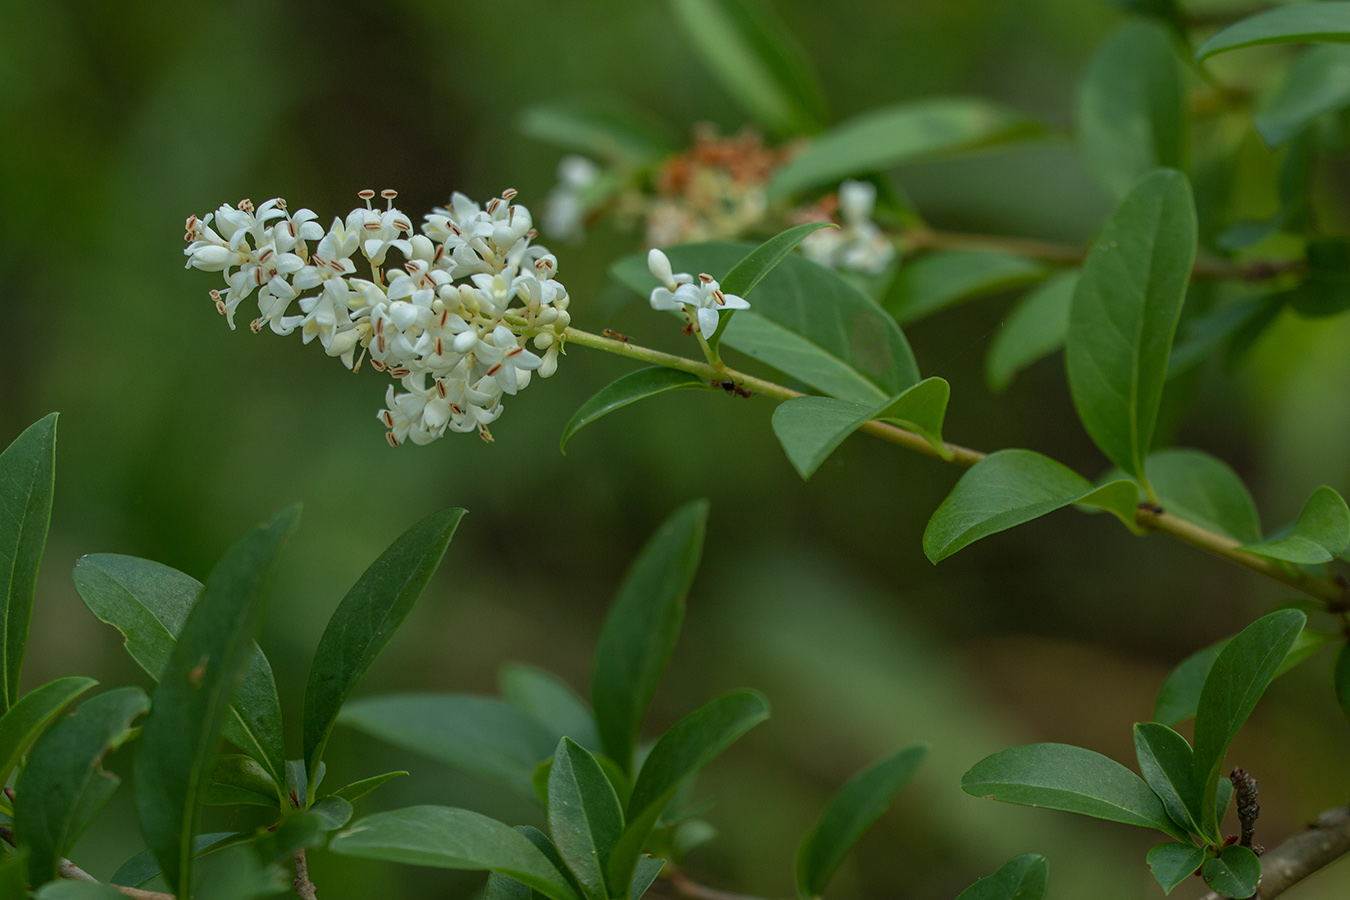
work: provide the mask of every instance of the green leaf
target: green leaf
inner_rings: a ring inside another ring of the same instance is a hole
[[[1194,875],[1205,860],[1205,848],[1183,843],[1167,842],[1156,846],[1148,852],[1146,859],[1149,868],[1155,878],[1167,894],[1186,879]]]
[[[74,699],[98,683],[95,679],[75,676],[68,676],[49,682],[21,697],[0,719],[0,785],[7,784],[10,775],[28,747],[57,715]]]
[[[556,738],[569,737],[588,750],[599,753],[600,745],[593,714],[585,702],[560,677],[541,669],[523,664],[509,664],[500,670],[499,678],[502,694],[506,702],[532,717],[547,729]]]
[[[30,426],[0,454],[0,581],[5,587],[0,614],[0,678],[4,681],[0,694],[0,713],[6,712],[18,701],[19,677],[26,646],[38,572],[47,537],[54,487],[55,446],[57,416],[54,412]]]
[[[655,858],[649,855],[642,855],[638,860],[629,894],[630,900],[639,900],[646,892],[654,882],[664,867],[666,860],[659,858]]]
[[[836,793],[799,847],[796,858],[796,876],[798,895],[803,900],[819,896],[849,851],[866,830],[888,809],[895,796],[912,778],[927,755],[928,747],[914,746],[903,750],[876,763],[854,776]]]
[[[622,896],[626,884],[608,885],[606,875],[610,855],[624,828],[623,810],[613,788],[594,756],[567,737],[562,737],[556,750],[548,781],[548,817],[550,833],[560,855],[577,879],[587,896],[595,900]]]
[[[1306,617],[1301,611],[1285,609],[1263,616],[1232,639],[1217,656],[1202,689],[1195,721],[1194,738],[1195,783],[1201,792],[1201,804],[1206,816],[1202,826],[1208,836],[1219,832],[1213,805],[1225,753],[1229,745],[1276,674],[1306,623]]]
[[[1201,870],[1203,879],[1208,886],[1222,896],[1234,898],[1249,898],[1255,895],[1261,875],[1261,862],[1251,849],[1238,845],[1231,845],[1223,848],[1218,858],[1206,859]]]
[[[279,788],[264,769],[248,755],[218,755],[211,761],[207,784],[201,801],[206,805],[228,805],[237,804],[262,806],[276,810],[282,807]]]
[[[385,783],[395,778],[408,775],[408,771],[394,771],[353,782],[334,792],[333,796],[341,798],[353,803],[370,793]]]
[[[202,584],[182,572],[149,560],[113,554],[97,554],[80,557],[72,576],[82,600],[95,616],[124,634],[125,648],[134,661],[158,682],[172,653],[178,634],[202,591]],[[285,759],[280,704],[270,664],[260,648],[253,644],[242,681],[235,689],[223,730],[224,737],[262,765],[280,788],[285,782]]]
[[[824,228],[838,227],[830,222],[809,222],[787,229],[752,250],[731,269],[720,283],[723,292],[746,298],[767,274],[786,258],[800,243],[812,234]],[[736,310],[727,310],[719,319],[717,330],[708,340],[715,349],[719,344]]]
[[[552,753],[557,737],[531,717],[498,699],[464,694],[400,694],[361,699],[347,704],[338,718],[341,723],[427,757],[502,783],[533,797],[532,778],[535,767]]]
[[[264,526],[254,529],[227,551],[210,574],[201,595],[186,618],[154,694],[152,710],[143,727],[135,761],[138,812],[145,840],[159,861],[172,890],[182,898],[192,890],[193,835],[197,827],[209,763],[216,752],[234,688],[245,672],[264,605],[264,592],[281,551],[298,521],[299,507],[289,507]]]
[[[1196,251],[1196,220],[1189,183],[1181,172],[1161,169],[1141,179],[1125,198],[1103,230],[1085,262],[1072,304],[1066,358],[1071,391],[1080,419],[1097,446],[1126,473],[1145,481],[1144,461],[1151,446],[1172,346]]]
[[[672,0],[672,7],[685,36],[702,57],[705,64],[737,103],[763,126],[784,137],[817,130],[825,122],[824,102],[818,85],[804,53],[791,34],[771,14],[771,9],[748,0]]]
[[[524,110],[517,121],[517,127],[525,135],[555,146],[584,153],[618,166],[639,166],[679,151],[679,142],[668,126],[645,111],[615,98],[586,98],[535,105]]]
[[[1061,348],[1064,344],[1068,333],[1070,309],[1079,274],[1077,270],[1060,273],[1027,293],[1010,311],[991,342],[986,362],[986,379],[992,391],[1001,392],[1007,388],[1015,374],[1040,359]]]
[[[1003,865],[991,875],[977,881],[958,896],[956,900],[1042,900],[1046,892],[1048,880],[1048,864],[1044,858],[1035,854],[1024,854],[1013,858]]]
[[[1350,2],[1319,2],[1293,5],[1269,10],[1247,17],[1221,30],[1204,41],[1195,51],[1195,59],[1200,62],[1216,54],[1239,48],[1272,43],[1350,42]]]
[[[1048,274],[1047,268],[1039,262],[1008,253],[983,250],[955,250],[929,253],[902,263],[882,302],[883,307],[903,326],[957,303],[1005,291],[1041,280]]]
[[[315,785],[314,777],[333,726],[345,701],[412,609],[438,567],[465,510],[456,508],[435,512],[407,530],[373,562],[336,608],[319,642],[310,671],[304,700],[304,756],[309,774],[308,793],[313,797]]]
[[[143,887],[161,875],[161,869],[151,850],[145,850],[125,862],[108,881],[112,884],[133,887]],[[253,840],[252,832],[221,832],[196,835],[194,839],[194,854],[198,857],[227,848],[244,839]]]
[[[1343,498],[1332,488],[1323,486],[1317,489],[1306,503],[1291,533],[1284,537],[1243,545],[1240,549],[1263,556],[1299,564],[1310,565],[1330,562],[1346,550],[1350,543],[1350,509]]]
[[[944,379],[933,377],[918,383],[894,398],[869,406],[829,397],[800,397],[781,402],[772,415],[772,427],[790,461],[803,479],[807,480],[846,438],[866,422],[875,419],[892,420],[924,437],[943,456],[949,455],[940,433],[951,388]]]
[[[631,776],[634,752],[642,723],[660,677],[674,647],[683,618],[685,598],[697,570],[706,530],[708,503],[700,499],[679,509],[658,528],[629,568],[608,613],[598,639],[592,681],[592,703],[603,750]]]
[[[1179,840],[1187,840],[1187,835],[1169,817],[1161,801],[1140,777],[1122,765],[1098,753],[1082,748],[1056,743],[1043,743],[1008,749],[981,760],[963,776],[961,788],[968,794],[1021,805],[1061,810],[1132,825],[1155,828]]]
[[[1140,178],[1158,167],[1185,169],[1189,123],[1185,88],[1172,34],[1160,24],[1136,20],[1122,26],[1103,43],[1090,62],[1078,92],[1077,119],[1079,148],[1090,171],[1113,198],[1122,198]]]
[[[1350,48],[1336,45],[1313,47],[1297,57],[1290,65],[1287,76],[1278,91],[1260,103],[1253,117],[1255,127],[1269,146],[1276,147],[1294,138],[1315,119],[1324,114],[1350,106]]]
[[[317,817],[323,829],[327,831],[335,830],[344,826],[350,819],[354,812],[351,802],[338,795],[331,795],[320,800],[312,806],[309,812]]]
[[[1253,542],[1260,540],[1261,530],[1256,505],[1240,478],[1226,463],[1202,451],[1187,449],[1169,449],[1151,453],[1146,460],[1146,472],[1160,503],[1166,511],[1192,523],[1240,542]]]
[[[1346,644],[1338,651],[1332,672],[1333,687],[1337,703],[1344,715],[1350,720],[1350,644]]]
[[[936,563],[979,539],[1034,519],[1065,506],[1076,503],[1108,510],[1133,530],[1136,489],[1132,481],[1118,480],[1099,487],[1056,461],[1028,450],[1010,449],[990,454],[965,473],[928,522],[923,539],[924,550],[930,561]]]
[[[615,380],[595,394],[579,408],[565,427],[560,443],[560,450],[564,453],[568,441],[582,428],[601,417],[637,401],[678,389],[697,388],[712,390],[714,386],[700,376],[660,366],[652,366],[631,372]]]
[[[1309,239],[1306,250],[1307,272],[1299,284],[1279,296],[1290,307],[1303,316],[1313,318],[1338,315],[1350,308],[1350,241],[1343,237]]]
[[[248,846],[230,846],[204,860],[193,900],[259,900],[273,897],[291,887],[295,875],[288,876],[279,861],[265,862],[253,848]]]
[[[661,814],[684,782],[718,756],[752,727],[768,718],[770,705],[761,693],[750,690],[739,690],[722,695],[679,720],[659,739],[644,762],[636,780],[625,814],[626,828],[611,856],[608,875],[610,884],[630,884],[643,845]]]
[[[329,846],[333,852],[343,855],[452,869],[487,870],[504,874],[555,900],[581,900],[562,874],[528,838],[503,823],[467,810],[433,806],[415,806],[364,817],[333,838]]]
[[[40,885],[57,877],[59,861],[79,838],[121,783],[119,778],[102,770],[101,759],[128,739],[133,721],[149,709],[149,698],[137,687],[123,687],[96,696],[82,703],[72,716],[60,720],[38,739],[15,788],[15,830],[17,839],[29,849],[28,873],[31,884]]]
[[[750,309],[737,312],[723,334],[721,344],[746,354],[828,395],[868,404],[896,395],[920,380],[918,369],[906,339],[893,319],[862,291],[836,273],[797,254],[789,255],[763,277]],[[757,247],[745,243],[713,242],[664,248],[676,272],[709,273],[720,280]],[[609,271],[614,278],[646,298],[658,283],[648,270],[645,255],[635,254],[613,264]]]
[[[1230,779],[1221,778],[1218,784],[1215,806],[1215,822],[1222,823],[1235,791],[1234,787]]]
[[[808,147],[775,173],[769,185],[770,199],[780,199],[803,190],[834,184],[843,179],[912,163],[942,158],[1039,134],[1041,127],[1016,111],[990,101],[971,97],[931,97],[869,111],[837,125],[816,136]]]
[[[1134,740],[1140,771],[1148,785],[1162,801],[1167,812],[1173,821],[1184,830],[1198,831],[1202,820],[1199,807],[1199,792],[1193,780],[1193,754],[1190,746],[1183,737],[1164,725],[1153,723],[1143,723],[1134,725]]]

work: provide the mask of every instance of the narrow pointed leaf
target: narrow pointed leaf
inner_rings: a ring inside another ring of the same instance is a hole
[[[294,874],[289,877],[280,862],[265,862],[251,846],[231,846],[203,860],[201,876],[192,900],[262,900],[275,897],[293,884]]]
[[[986,360],[986,379],[992,391],[1000,392],[1006,389],[1015,375],[1024,368],[1063,347],[1068,333],[1070,307],[1079,276],[1077,270],[1062,273],[1033,288],[1012,308],[991,342]]]
[[[350,819],[354,811],[352,804],[341,796],[331,795],[318,801],[310,808],[309,812],[317,817],[323,829],[329,831],[335,830],[344,826]]]
[[[1042,900],[1046,892],[1048,883],[1048,864],[1044,858],[1035,854],[1023,854],[1008,861],[991,875],[981,879],[960,894],[956,900]]]
[[[592,702],[601,743],[607,755],[632,774],[634,753],[643,719],[677,638],[683,618],[685,600],[700,559],[706,528],[708,503],[701,500],[686,505],[671,515],[648,541],[627,572],[608,613],[597,644],[592,682]]]
[[[537,764],[551,755],[558,737],[530,716],[498,699],[471,695],[426,693],[422,694],[400,694],[365,698],[346,704],[339,717],[340,723],[427,757],[510,786],[526,796],[533,796],[532,777]]]
[[[38,572],[48,532],[54,488],[55,445],[57,415],[52,413],[30,426],[0,454],[0,588],[4,589],[0,597],[0,666],[0,713],[8,711],[19,699],[19,677],[26,646]]]
[[[661,366],[654,366],[640,369],[620,377],[596,393],[579,408],[565,427],[560,443],[560,450],[565,453],[566,444],[583,427],[616,410],[641,400],[675,390],[694,388],[711,390],[715,387],[701,376]]]
[[[1169,817],[1161,801],[1141,778],[1126,767],[1094,751],[1063,744],[1043,743],[1008,749],[981,760],[962,777],[962,790],[972,795],[1021,805],[1061,810],[1132,825],[1155,828],[1181,841],[1188,837]]]
[[[1006,291],[1042,280],[1050,271],[1042,263],[1009,253],[981,250],[956,250],[930,253],[902,263],[882,302],[883,307],[903,326],[961,302]]]
[[[1121,203],[1095,243],[1083,267],[1072,304],[1066,358],[1073,402],[1087,431],[1102,452],[1129,475],[1145,480],[1144,462],[1152,442],[1173,341],[1196,253],[1197,227],[1189,183],[1183,173],[1161,169],[1141,179]]]
[[[1280,7],[1252,15],[1221,30],[1204,41],[1195,51],[1195,60],[1200,61],[1216,54],[1239,48],[1271,43],[1350,42],[1350,2],[1316,2]]]
[[[84,832],[120,784],[120,779],[102,769],[102,758],[127,740],[133,721],[149,709],[149,698],[137,687],[123,687],[96,696],[82,703],[75,714],[56,723],[37,742],[15,788],[15,835],[29,850],[28,872],[31,884],[40,885],[57,877],[59,861]]]
[[[983,99],[970,97],[932,97],[869,111],[839,124],[816,136],[806,149],[775,173],[770,184],[770,199],[779,199],[803,190],[835,184],[843,179],[912,163],[944,158],[979,148],[1034,136],[1042,129],[1017,111]]]
[[[7,784],[10,775],[28,747],[67,704],[96,684],[94,679],[75,676],[69,676],[57,679],[33,690],[19,699],[7,713],[0,717],[0,785]]]
[[[679,150],[679,143],[669,127],[643,110],[610,98],[601,99],[587,98],[532,106],[523,111],[518,120],[518,128],[525,135],[552,145],[580,152],[619,166],[641,165]]]
[[[417,806],[366,816],[333,838],[329,846],[333,852],[344,855],[451,869],[486,870],[504,874],[555,900],[581,900],[561,873],[529,839],[505,824],[467,810],[433,806]]]
[[[655,858],[649,855],[643,855],[638,859],[629,895],[630,900],[639,900],[646,892],[654,882],[664,867],[666,860],[659,858]]]
[[[428,516],[400,536],[362,575],[333,613],[316,650],[305,693],[304,714],[304,758],[311,777],[308,785],[311,796],[315,786],[313,779],[330,734],[345,701],[406,618],[434,574],[465,511],[461,509],[446,509]]]
[[[1205,849],[1188,843],[1167,842],[1154,847],[1147,854],[1146,860],[1150,871],[1167,894],[1188,878],[1193,876],[1205,860]]]
[[[1134,725],[1134,740],[1140,771],[1147,783],[1162,801],[1167,812],[1174,822],[1183,829],[1198,832],[1203,820],[1199,805],[1199,791],[1194,781],[1192,749],[1183,737],[1164,725],[1156,723],[1142,723]]]
[[[339,797],[353,804],[385,783],[395,778],[408,775],[408,771],[394,771],[353,782],[334,792],[333,796]]]
[[[1251,849],[1238,845],[1231,845],[1223,848],[1219,857],[1206,860],[1201,869],[1203,878],[1207,885],[1224,897],[1249,898],[1255,895],[1261,875],[1261,862]]]
[[[121,865],[109,880],[111,884],[138,888],[143,887],[162,875],[160,867],[151,850],[145,850]],[[201,834],[194,838],[194,854],[199,857],[214,851],[221,850],[245,840],[250,841],[255,837],[252,832],[221,832]]]
[[[1350,47],[1333,45],[1312,48],[1300,54],[1291,64],[1284,82],[1276,93],[1260,105],[1253,117],[1257,130],[1268,145],[1274,147],[1290,141],[1319,116],[1350,105]]]
[[[181,629],[202,590],[201,583],[182,572],[149,560],[113,554],[92,554],[80,558],[72,575],[80,597],[95,616],[124,634],[125,648],[133,660],[156,681],[160,680]],[[285,784],[285,759],[280,704],[270,663],[255,642],[251,648],[245,674],[235,690],[222,732],[224,737],[259,763],[280,787]]]
[[[1298,564],[1312,565],[1330,562],[1350,547],[1350,510],[1345,501],[1335,490],[1325,486],[1317,489],[1306,503],[1289,536],[1244,545],[1241,549],[1260,555]]]
[[[1166,511],[1194,524],[1241,542],[1259,541],[1261,532],[1258,512],[1254,501],[1239,477],[1227,464],[1212,456],[1197,450],[1183,449],[1167,449],[1150,454],[1146,462],[1146,471],[1160,503]]]
[[[568,737],[591,752],[599,752],[600,746],[593,715],[586,703],[560,677],[541,669],[523,664],[509,664],[501,670],[499,677],[503,697],[506,702],[532,717],[547,729],[555,738]]]
[[[1205,820],[1202,824],[1206,834],[1215,835],[1218,829],[1213,804],[1226,750],[1278,671],[1306,623],[1306,617],[1301,611],[1285,609],[1262,617],[1231,639],[1217,656],[1204,683],[1197,710],[1194,734],[1195,782],[1201,794]]]
[[[560,740],[554,756],[548,782],[548,817],[550,833],[560,855],[577,879],[586,895],[594,900],[622,896],[621,886],[607,886],[606,874],[611,852],[623,831],[624,817],[617,795],[596,759],[578,744],[565,737]]]
[[[245,755],[220,754],[211,761],[207,786],[203,794],[203,803],[207,805],[225,805],[238,804],[264,806],[274,810],[282,808],[279,786],[274,783],[266,771],[253,759]]]
[[[209,576],[200,597],[187,616],[153,696],[152,710],[142,729],[135,762],[137,805],[143,834],[165,873],[166,880],[177,896],[186,897],[192,889],[193,836],[197,828],[209,764],[218,747],[234,689],[245,670],[262,615],[265,590],[280,553],[298,521],[298,507],[290,507],[245,536],[226,552]]]
[[[837,227],[833,222],[811,222],[792,227],[771,238],[751,251],[731,269],[720,283],[723,292],[745,299],[771,270],[780,263],[803,241],[812,234],[824,228]],[[728,310],[721,316],[715,333],[707,340],[715,348],[720,345],[722,336],[732,320],[735,310]]]
[[[895,796],[912,778],[927,755],[927,747],[917,746],[905,749],[874,764],[851,778],[835,795],[799,847],[796,859],[796,878],[799,897],[804,900],[819,896],[847,854],[862,835],[889,807]]]
[[[1135,528],[1136,488],[1132,482],[1120,480],[1098,487],[1056,461],[1032,451],[1014,449],[994,452],[965,473],[929,521],[923,538],[924,552],[932,562],[936,563],[979,539],[1026,522],[1071,504],[1083,504],[1108,510],[1129,527]]]

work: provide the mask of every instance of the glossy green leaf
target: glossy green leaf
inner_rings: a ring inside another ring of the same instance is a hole
[[[565,427],[560,443],[560,450],[565,453],[566,444],[580,429],[611,412],[638,401],[674,390],[693,388],[711,390],[716,387],[700,376],[661,366],[652,366],[631,372],[615,380],[591,397],[579,408]]]
[[[557,676],[539,668],[523,664],[509,664],[500,670],[499,679],[503,697],[506,702],[532,717],[547,729],[555,738],[568,737],[591,752],[599,752],[600,746],[593,714],[588,706],[567,683]]]
[[[467,810],[433,806],[415,806],[364,817],[333,838],[329,846],[333,852],[344,855],[451,869],[486,870],[502,873],[555,900],[581,900],[562,874],[528,838],[503,823]]]
[[[1285,609],[1263,616],[1234,637],[1218,654],[1204,683],[1195,719],[1194,740],[1195,782],[1201,793],[1201,801],[1206,817],[1202,825],[1207,835],[1217,835],[1218,827],[1212,804],[1227,748],[1278,671],[1306,623],[1306,617],[1301,611]]]
[[[532,826],[516,826],[515,830],[527,838],[563,876],[569,885],[576,894],[582,895],[582,890],[574,875],[570,871],[554,843],[544,832]]]
[[[166,880],[177,896],[186,896],[192,887],[193,836],[197,827],[209,764],[217,749],[235,687],[245,672],[264,605],[264,592],[281,551],[298,521],[299,507],[289,507],[264,526],[254,529],[227,551],[210,574],[201,595],[184,622],[154,694],[152,709],[143,726],[135,762],[137,805],[142,831],[164,872]]]
[[[510,786],[528,796],[534,796],[531,781],[535,767],[552,753],[557,737],[527,714],[497,699],[472,695],[427,693],[388,695],[357,700],[346,705],[338,720],[343,724],[438,761]]]
[[[19,677],[26,646],[38,572],[47,537],[54,487],[55,446],[57,416],[54,412],[28,427],[0,455],[0,583],[6,587],[0,600],[0,676],[0,713],[8,711],[19,699]]]
[[[1045,278],[1049,270],[1042,263],[1012,254],[985,250],[955,250],[929,253],[902,263],[882,302],[883,307],[894,316],[901,325],[906,325],[956,303],[1013,289]]]
[[[1010,449],[990,454],[965,473],[931,518],[925,530],[923,541],[925,553],[932,562],[938,562],[979,539],[1034,519],[1071,504],[1082,504],[1110,511],[1133,529],[1136,489],[1132,481],[1118,480],[1099,487],[1056,461],[1028,450]]]
[[[1003,865],[991,875],[977,881],[958,896],[956,900],[1042,900],[1046,892],[1048,883],[1048,864],[1044,858],[1036,854],[1024,854],[1013,858]]]
[[[1146,782],[1162,802],[1171,819],[1185,830],[1198,832],[1202,818],[1199,807],[1199,792],[1193,778],[1193,751],[1184,738],[1166,726],[1156,723],[1142,723],[1134,725],[1134,740],[1140,771]]]
[[[770,9],[751,0],[672,0],[672,8],[687,40],[694,46],[713,75],[744,111],[769,130],[784,136],[816,131],[825,120],[823,97],[803,50],[784,26],[773,17]]]
[[[679,509],[658,528],[629,568],[612,604],[598,639],[592,681],[592,701],[602,748],[631,776],[634,753],[643,719],[677,638],[683,618],[685,598],[697,570],[706,530],[708,503],[700,499]]]
[[[1155,828],[1182,841],[1188,837],[1169,817],[1160,799],[1139,776],[1120,764],[1096,752],[1064,744],[1044,743],[1012,748],[995,754],[979,762],[963,776],[961,788],[968,794],[1021,805],[1061,810],[1132,825]]]
[[[1149,868],[1155,878],[1167,894],[1188,878],[1192,877],[1201,866],[1206,857],[1204,848],[1187,843],[1166,842],[1153,847],[1147,854],[1146,861]]]
[[[646,892],[654,882],[664,867],[666,860],[659,858],[655,858],[649,855],[639,856],[629,894],[630,900],[639,900]]]
[[[607,885],[606,875],[611,853],[624,829],[624,818],[619,799],[595,757],[577,743],[563,736],[554,755],[547,786],[549,829],[558,852],[580,884],[587,897],[597,900],[623,895],[622,885]]]
[[[894,320],[861,290],[836,273],[797,254],[789,255],[763,277],[748,310],[738,311],[722,335],[721,345],[745,353],[828,395],[869,404],[895,395],[921,380],[916,363],[905,337]],[[720,280],[757,247],[744,243],[712,242],[664,248],[675,270],[692,274],[707,273]],[[612,277],[647,298],[658,281],[649,273],[645,255],[636,254],[619,260],[609,268]]]
[[[837,226],[830,222],[809,222],[788,229],[771,238],[752,250],[731,269],[720,283],[723,291],[729,294],[746,298],[763,279],[771,271],[810,235],[822,229]],[[713,348],[718,346],[736,310],[728,310],[720,316],[717,331],[708,339]]]
[[[1345,716],[1350,720],[1350,643],[1341,647],[1337,654],[1336,659],[1333,665],[1332,678],[1335,697],[1339,707]]]
[[[1268,10],[1245,18],[1221,30],[1208,38],[1195,50],[1195,60],[1200,61],[1216,54],[1239,48],[1272,43],[1350,42],[1350,2],[1317,2],[1291,5]]]
[[[1123,198],[1140,178],[1158,167],[1185,169],[1189,126],[1186,92],[1172,34],[1160,24],[1136,20],[1122,26],[1103,43],[1093,57],[1079,86],[1077,112],[1078,146],[1090,171],[1113,198]]]
[[[670,127],[654,118],[650,113],[614,98],[586,98],[531,106],[520,114],[516,124],[522,133],[537,140],[566,149],[577,151],[615,165],[623,166],[642,165],[678,151],[680,146]]]
[[[40,885],[57,877],[59,861],[87,828],[118,787],[120,779],[100,766],[105,755],[119,747],[130,735],[133,721],[149,709],[149,698],[137,687],[124,687],[103,693],[83,702],[74,714],[56,723],[39,738],[15,787],[15,835],[29,850],[28,873],[31,884]]]
[[[1010,311],[992,340],[986,360],[986,379],[992,391],[1001,392],[1007,388],[1016,374],[1034,362],[1063,347],[1068,333],[1070,308],[1080,273],[1075,270],[1061,273],[1029,291]]]
[[[113,554],[92,554],[80,558],[72,576],[82,600],[95,616],[124,634],[125,648],[133,660],[156,681],[160,680],[181,629],[202,590],[201,583],[182,572],[149,560]],[[280,786],[285,784],[285,758],[280,705],[271,666],[260,648],[253,643],[242,681],[237,685],[223,729],[224,737],[257,761]]]
[[[839,124],[816,136],[808,147],[775,173],[770,183],[770,199],[780,199],[803,190],[835,184],[843,179],[912,163],[948,157],[964,152],[1040,134],[1040,126],[1016,111],[987,100],[971,97],[930,97],[869,111]]]
[[[1260,539],[1261,531],[1258,512],[1255,503],[1238,475],[1224,462],[1202,451],[1187,449],[1168,449],[1149,454],[1146,463],[1146,471],[1160,503],[1166,511],[1187,521],[1240,542],[1252,542]]]
[[[944,379],[933,377],[918,383],[892,399],[870,406],[829,397],[803,397],[787,400],[776,408],[772,417],[772,427],[787,456],[803,479],[808,479],[845,439],[867,421],[878,419],[891,420],[921,435],[943,455],[949,453],[940,436],[950,389]]]
[[[407,771],[401,771],[390,772],[353,782],[339,789],[332,795],[344,799],[350,803],[354,803],[387,782],[395,778],[408,775]]]
[[[293,885],[294,873],[289,874],[280,862],[266,863],[250,846],[230,846],[203,860],[201,875],[192,900],[261,900],[275,897]]]
[[[108,881],[112,884],[130,887],[143,887],[161,875],[161,869],[152,851],[146,850],[129,859],[118,869]],[[251,832],[220,832],[197,835],[194,839],[194,854],[198,857],[224,849],[244,840],[252,840],[254,836]]]
[[[1071,392],[1079,417],[1095,443],[1117,466],[1136,478],[1145,479],[1144,462],[1152,442],[1173,340],[1196,254],[1197,228],[1189,181],[1178,171],[1160,170],[1142,178],[1121,203],[1097,239],[1083,267],[1072,305],[1066,356]]]
[[[1250,898],[1255,895],[1261,875],[1261,862],[1251,849],[1238,845],[1230,845],[1223,848],[1218,858],[1206,859],[1201,868],[1202,876],[1206,884],[1221,896],[1235,898]]]
[[[318,801],[310,808],[309,812],[317,817],[323,829],[329,831],[343,827],[350,819],[354,811],[352,803],[338,795],[331,795]]]
[[[201,801],[206,805],[228,805],[237,804],[263,806],[274,810],[282,808],[279,788],[261,766],[249,756],[229,754],[216,756],[211,762],[206,787]]]
[[[1289,141],[1321,115],[1350,105],[1350,48],[1336,45],[1312,47],[1298,56],[1289,67],[1288,73],[1280,88],[1261,103],[1253,116],[1255,126],[1267,144],[1274,147]]]
[[[1292,530],[1287,536],[1244,545],[1241,549],[1263,556],[1299,564],[1311,565],[1330,562],[1350,547],[1350,511],[1345,501],[1335,490],[1325,486],[1317,489],[1307,501]]]
[[[98,683],[94,679],[75,676],[69,676],[54,680],[35,689],[22,697],[0,719],[0,785],[7,784],[10,775],[28,747],[67,704]]]
[[[625,812],[626,829],[612,853],[608,875],[610,884],[630,884],[643,845],[661,814],[684,782],[718,756],[751,728],[769,717],[769,704],[762,694],[751,690],[737,690],[721,696],[680,719],[659,739],[642,765]]]
[[[405,620],[435,572],[465,511],[454,507],[434,513],[408,529],[375,560],[346,595],[330,619],[316,649],[306,688],[304,706],[304,756],[310,776],[308,794],[314,795],[314,777],[337,716],[352,691]]]
[[[917,746],[905,749],[874,764],[851,778],[834,796],[798,848],[796,859],[796,883],[799,897],[804,900],[820,896],[844,858],[863,834],[889,807],[895,796],[912,778],[927,755],[928,747]]]

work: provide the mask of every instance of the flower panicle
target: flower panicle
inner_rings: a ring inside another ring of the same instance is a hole
[[[299,333],[304,344],[318,339],[325,352],[355,372],[368,357],[370,367],[389,374],[404,389],[387,388],[385,408],[378,413],[391,445],[427,444],[449,432],[476,432],[490,442],[488,426],[501,415],[503,395],[513,395],[528,385],[533,374],[549,378],[555,371],[563,334],[570,323],[568,291],[556,278],[557,258],[533,241],[537,235],[530,212],[511,189],[481,205],[456,191],[447,208],[436,208],[416,231],[410,218],[394,206],[395,190],[380,191],[385,209],[376,208],[374,190],[357,194],[365,202],[324,229],[310,209],[290,213],[284,200],[276,197],[255,208],[249,200],[186,219],[187,266],[222,273],[227,287],[209,293],[232,330],[239,305],[253,295],[260,315],[249,324],[255,334],[265,326],[278,334]],[[358,276],[357,257],[364,259],[369,277]]]

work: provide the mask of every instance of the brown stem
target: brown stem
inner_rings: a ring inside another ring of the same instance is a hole
[[[1260,900],[1272,900],[1304,879],[1350,853],[1350,808],[1342,807],[1324,811],[1306,831],[1265,852],[1261,859],[1263,873],[1258,892]],[[1218,893],[1205,894],[1201,900],[1222,900]]]
[[[109,884],[108,887],[134,900],[175,900],[173,895],[159,892],[142,890],[138,888]],[[61,858],[58,863],[58,871],[59,877],[72,880],[97,882],[95,878],[67,859]],[[0,825],[0,839],[12,846],[17,846],[12,828],[6,825]]]
[[[296,853],[293,860],[295,873],[294,888],[297,894],[304,900],[316,900],[317,895],[315,886],[309,877],[305,851],[302,849]]]
[[[696,900],[764,900],[757,896],[725,891],[704,885],[691,879],[679,870],[672,867],[668,879],[671,886],[677,894]]]

